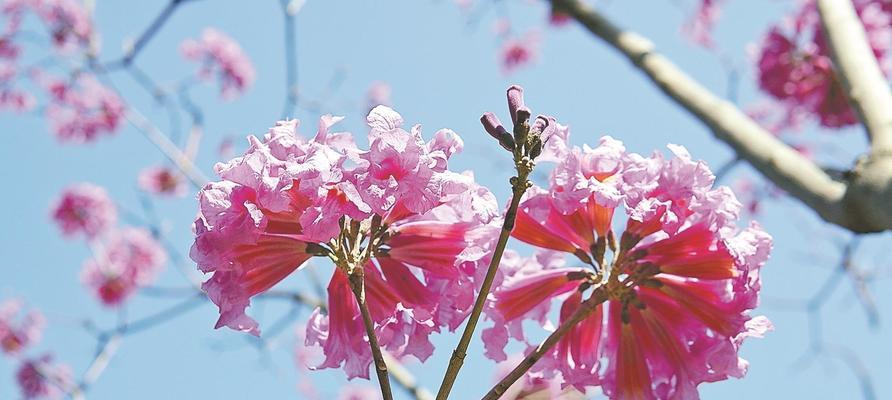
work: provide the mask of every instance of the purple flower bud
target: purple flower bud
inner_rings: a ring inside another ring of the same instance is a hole
[[[525,120],[517,117],[517,113],[521,108],[525,108],[523,96],[523,88],[517,85],[513,85],[507,89],[507,97],[508,101],[509,113],[512,119],[513,124],[517,124],[519,121]],[[529,111],[527,108],[527,115],[529,115]]]
[[[504,133],[507,133],[506,129],[503,127],[499,119],[492,112],[487,112],[483,114],[480,120],[486,132],[494,138],[498,140],[501,138]]]

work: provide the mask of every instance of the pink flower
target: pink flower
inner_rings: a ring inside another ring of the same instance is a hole
[[[88,143],[97,139],[99,135],[115,133],[121,126],[127,109],[116,93],[100,84],[92,75],[81,75],[72,80],[65,81],[47,77],[37,77],[41,81],[50,96],[50,102],[46,108],[46,115],[57,138],[64,143]]]
[[[182,196],[186,190],[182,175],[167,166],[154,166],[142,170],[139,175],[138,182],[140,189],[150,193],[171,196]]]
[[[254,68],[250,60],[236,41],[217,29],[205,27],[199,39],[187,39],[181,44],[180,51],[184,58],[201,64],[198,74],[201,79],[208,79],[216,74],[221,86],[221,94],[225,100],[231,100],[242,94],[252,85],[255,78]]]
[[[27,400],[45,398],[60,398],[64,392],[74,385],[71,371],[69,366],[53,363],[51,355],[45,355],[39,358],[24,360],[16,373],[16,379],[23,398]]]
[[[82,234],[86,237],[92,239],[105,231],[116,222],[117,214],[115,206],[103,188],[89,183],[80,183],[64,189],[60,198],[52,210],[52,217],[64,236],[71,237]]]
[[[83,282],[105,306],[112,307],[118,306],[128,299],[135,291],[153,282],[160,270],[166,262],[166,252],[147,230],[139,228],[127,228],[119,232],[116,232],[100,251],[85,263],[82,275]]]
[[[80,2],[73,0],[34,0],[29,3],[33,10],[50,30],[54,46],[62,50],[69,50],[77,46],[85,46],[93,33],[93,27],[89,14]]]
[[[440,129],[428,143],[423,141],[419,125],[406,132],[401,115],[389,108],[379,105],[368,115],[370,149],[358,150],[350,134],[330,131],[341,118],[324,115],[315,136],[308,141],[297,135],[298,121],[280,121],[262,140],[249,136],[250,147],[244,155],[214,167],[223,181],[211,183],[199,192],[200,213],[195,225],[196,238],[190,254],[203,272],[213,274],[203,286],[221,312],[217,325],[259,335],[258,323],[244,313],[252,297],[268,290],[317,255],[339,260],[337,243],[345,241],[365,243],[364,271],[367,300],[380,344],[397,357],[412,355],[423,361],[434,351],[428,336],[444,327],[455,329],[472,306],[475,274],[489,248],[498,207],[492,194],[473,183],[473,177],[448,171],[448,159],[462,148],[461,139],[452,131]],[[372,357],[343,262],[336,265],[328,285],[328,311],[316,310],[307,325],[306,345],[321,345],[325,359],[317,368],[344,367],[348,377],[367,377]]]
[[[817,119],[823,127],[836,128],[857,123],[857,118],[847,101],[844,90],[834,69],[829,49],[823,34],[815,3],[811,1],[804,1],[801,9],[784,25],[772,27],[763,39],[757,61],[759,87],[780,102],[788,115],[807,114]],[[864,25],[871,46],[884,71],[888,70],[887,55],[892,45],[892,16],[878,0],[860,0],[855,2],[856,9]]]
[[[715,45],[712,35],[712,31],[720,16],[721,10],[719,7],[723,0],[699,0],[699,4],[694,15],[682,28],[683,33],[694,42],[704,47],[711,48]]]
[[[22,302],[17,300],[8,300],[0,304],[0,348],[5,353],[9,355],[15,355],[21,353],[24,348],[39,341],[45,323],[45,319],[39,311],[35,310],[29,312],[16,323],[15,318],[22,308]]]
[[[727,187],[712,188],[714,177],[704,163],[693,160],[682,146],[669,145],[674,157],[666,159],[658,153],[648,158],[626,151],[620,142],[605,136],[597,148],[573,148],[553,171],[549,191],[533,187],[521,202],[513,237],[548,251],[530,259],[506,256],[505,280],[495,291],[486,311],[495,324],[483,333],[488,357],[498,361],[506,359],[503,349],[510,337],[526,343],[522,322],[530,318],[546,327],[553,326],[548,318],[552,298],[562,301],[558,320],[566,320],[578,309],[591,287],[609,287],[608,300],[572,329],[532,371],[549,380],[559,372],[564,383],[584,392],[587,387],[600,386],[610,398],[697,398],[697,384],[744,376],[747,364],[736,356],[743,337],[760,335],[771,325],[748,314],[756,305],[760,286],[758,271],[767,258],[772,239],[756,224],[742,231],[735,227],[741,206]],[[624,232],[618,237],[613,233],[615,210],[622,205],[627,215]],[[557,252],[574,254],[568,263]]]
[[[537,56],[539,49],[539,33],[534,31],[526,33],[523,37],[513,38],[506,38],[503,42],[500,53],[502,68],[502,72],[506,74],[514,72],[519,68],[533,62]]]

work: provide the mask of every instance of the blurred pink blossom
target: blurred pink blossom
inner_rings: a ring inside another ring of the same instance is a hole
[[[82,74],[72,80],[60,80],[38,74],[38,79],[43,85],[50,96],[50,101],[46,108],[46,115],[57,138],[64,143],[88,143],[93,141],[103,134],[113,135],[121,126],[126,112],[125,105],[115,92],[105,87],[94,76]]]
[[[143,190],[149,193],[170,196],[181,196],[185,194],[186,190],[185,183],[181,174],[168,166],[154,166],[143,169],[140,173],[138,179],[138,186]]]
[[[116,207],[103,188],[89,183],[81,183],[67,187],[63,191],[61,197],[53,208],[52,217],[65,237],[73,237],[77,235],[83,235],[87,238],[92,239],[105,231],[115,224],[117,217]]]
[[[523,37],[507,38],[503,41],[500,53],[502,68],[502,72],[506,74],[512,73],[518,69],[531,63],[537,58],[539,50],[540,34],[536,31],[532,31],[526,33]]]
[[[30,311],[23,317],[16,321],[16,316],[20,313],[23,303],[19,300],[13,299],[0,303],[0,348],[5,354],[12,355],[20,354],[25,348],[38,342],[45,324],[45,319],[39,311],[35,310]]]
[[[216,75],[221,87],[221,94],[224,99],[231,100],[242,94],[252,85],[255,78],[255,70],[250,60],[238,43],[224,33],[214,28],[205,28],[199,39],[187,39],[180,46],[181,55],[188,60],[197,62],[201,65],[198,74],[201,79],[208,79]]]
[[[23,360],[16,374],[16,380],[23,398],[26,400],[48,398],[53,399],[62,397],[66,390],[70,389],[74,384],[71,370],[68,366],[54,363],[51,355],[45,355],[39,358],[35,358]]]
[[[166,253],[161,245],[157,242],[149,231],[141,228],[126,228],[115,233],[98,253],[84,264],[82,279],[85,284],[105,306],[114,307],[118,306],[128,299],[136,290],[153,282],[166,262],[167,258]]]

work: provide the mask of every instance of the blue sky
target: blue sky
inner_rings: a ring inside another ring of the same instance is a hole
[[[593,143],[605,133],[624,141],[630,150],[645,153],[677,142],[716,168],[731,158],[731,152],[696,121],[663,96],[626,61],[576,26],[542,30],[542,53],[532,66],[505,77],[497,61],[498,42],[490,29],[498,13],[507,13],[517,33],[543,26],[546,10],[540,2],[502,2],[504,7],[491,7],[472,25],[451,1],[340,2],[309,0],[297,18],[299,85],[309,98],[321,98],[334,74],[343,73],[343,81],[325,105],[325,111],[348,116],[343,126],[361,138],[364,134],[364,92],[370,83],[380,79],[392,85],[394,106],[409,123],[422,123],[428,135],[445,126],[463,135],[466,150],[452,161],[452,168],[476,170],[477,179],[492,189],[503,203],[507,200],[510,165],[493,157],[499,147],[479,128],[479,114],[491,110],[504,115],[504,89],[513,82],[524,86],[533,111],[553,115],[571,127],[574,144]],[[6,188],[0,199],[0,299],[19,295],[49,316],[49,327],[34,353],[49,351],[81,374],[92,356],[96,342],[77,323],[87,317],[108,328],[119,316],[99,306],[79,282],[80,266],[90,253],[81,242],[63,240],[48,219],[49,207],[61,189],[72,182],[88,181],[104,186],[121,206],[140,215],[143,211],[135,177],[139,170],[165,159],[132,127],[86,146],[58,144],[37,115],[0,114],[4,140],[0,150],[0,175]],[[305,320],[310,310],[302,310],[288,327],[261,350],[242,334],[212,328],[217,316],[214,306],[206,303],[176,320],[126,338],[109,368],[88,394],[95,399],[214,398],[299,398],[293,356],[295,323]],[[803,299],[817,292],[837,264],[847,233],[821,224],[814,214],[790,199],[770,203],[759,218],[775,239],[775,254],[763,271],[764,305],[755,313],[768,315],[778,328],[765,339],[748,341],[741,354],[752,363],[747,379],[704,385],[702,397],[730,399],[771,398],[857,398],[861,392],[852,372],[836,359],[821,358],[815,363],[796,362],[809,349],[806,315],[783,308],[791,299]],[[176,50],[183,39],[197,36],[206,25],[219,28],[238,40],[253,61],[259,77],[249,93],[232,103],[218,100],[215,86],[196,87],[192,98],[205,110],[206,134],[196,164],[210,176],[218,142],[230,136],[244,149],[243,136],[262,133],[278,119],[284,97],[282,21],[277,0],[254,1],[197,1],[184,4],[139,56],[136,63],[160,83],[175,82],[191,73],[194,66],[183,61]],[[638,0],[602,2],[603,11],[621,24],[654,39],[659,49],[711,90],[725,94],[728,77],[722,58],[686,42],[678,32],[694,1]],[[892,373],[892,353],[883,326],[871,330],[846,278],[824,306],[823,336],[827,342],[851,347],[873,377],[878,399],[892,396],[892,383],[881,378]],[[754,85],[746,48],[791,6],[792,1],[729,1],[715,35],[727,60],[740,67],[739,101],[747,105],[761,98]],[[119,55],[122,41],[137,36],[166,2],[97,1],[96,22],[102,37],[103,60]],[[196,206],[192,192],[184,198],[151,201],[166,236],[188,269],[194,266],[187,258]],[[873,291],[883,324],[889,320],[892,295],[881,278],[890,273],[886,234],[866,237],[855,261],[858,266],[878,271]],[[483,347],[476,339],[455,391],[455,399],[476,398],[490,387],[493,365],[481,357]],[[826,135],[809,129],[801,137],[838,150],[841,166],[865,148],[861,128]],[[457,337],[446,333],[435,338],[437,351],[425,365],[408,364],[424,385],[435,390]],[[130,102],[167,131],[167,115],[124,74],[112,76]],[[138,295],[127,308],[127,316],[134,320],[182,300]],[[270,301],[256,305],[251,311],[267,329],[290,310],[287,304]],[[18,398],[13,376],[16,363],[0,359],[0,399]],[[345,381],[340,371],[314,373],[322,393],[332,396]],[[180,288],[185,283],[175,267],[169,264],[157,285]],[[305,288],[307,276],[292,276],[284,287]],[[318,114],[302,110],[296,116],[313,127]],[[740,167],[728,179],[752,173],[747,167]],[[45,51],[31,46],[27,51],[35,59]]]

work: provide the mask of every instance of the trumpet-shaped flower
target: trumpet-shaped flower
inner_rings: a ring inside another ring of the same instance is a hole
[[[578,310],[592,289],[607,290],[607,300],[568,332],[533,369],[547,379],[559,374],[564,383],[585,392],[586,387],[601,386],[609,398],[698,398],[697,384],[744,376],[747,363],[736,355],[745,336],[760,336],[771,326],[764,317],[751,317],[748,312],[758,304],[759,269],[767,258],[772,239],[755,224],[742,231],[734,227],[741,207],[727,187],[712,188],[714,177],[704,163],[693,160],[683,147],[670,145],[673,156],[668,159],[657,153],[650,157],[626,152],[620,141],[604,136],[597,147],[567,149],[567,155],[553,170],[549,190],[533,187],[522,200],[513,237],[547,251],[529,259],[508,255],[505,281],[495,290],[487,312],[495,325],[483,332],[488,356],[498,361],[506,359],[503,349],[510,337],[526,343],[521,321],[531,318],[546,327],[553,326],[547,316],[553,299],[560,300],[559,323],[567,320]],[[625,231],[619,236],[614,233],[619,208],[626,211]],[[559,253],[575,255],[568,262]]]
[[[324,116],[314,137],[306,141],[297,134],[299,121],[280,121],[262,140],[249,136],[250,147],[244,155],[215,167],[222,180],[208,185],[199,192],[200,213],[195,225],[196,238],[190,254],[203,272],[213,274],[203,287],[220,310],[218,325],[259,335],[258,323],[244,313],[251,300],[305,265],[313,257],[328,257],[336,263],[327,287],[327,306],[316,309],[307,325],[306,344],[321,346],[325,358],[317,368],[343,367],[349,377],[367,377],[372,357],[349,276],[361,267],[367,303],[380,345],[396,356],[412,355],[423,361],[434,351],[428,336],[444,327],[455,329],[472,306],[476,267],[488,252],[498,207],[491,193],[473,183],[472,176],[448,171],[447,160],[462,148],[462,141],[453,131],[439,130],[431,141],[423,141],[419,125],[404,131],[402,117],[390,108],[378,106],[368,116],[370,149],[360,151],[349,134],[330,131],[341,118]],[[362,258],[346,263],[344,246],[351,246]]]

